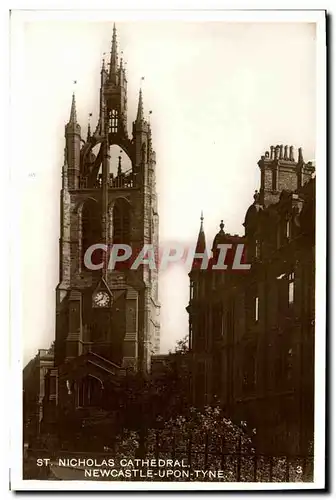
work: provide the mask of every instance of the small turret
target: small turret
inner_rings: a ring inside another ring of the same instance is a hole
[[[202,261],[202,254],[207,256],[206,257],[207,261],[209,259],[208,258],[206,250],[206,241],[204,229],[203,224],[204,219],[203,215],[203,211],[202,210],[200,219],[201,221],[199,232],[196,245],[195,252],[195,256],[193,260],[192,266],[192,270],[199,269],[201,269]],[[197,256],[200,255],[201,257]]]
[[[121,158],[122,158],[120,154],[118,157],[118,164],[117,175],[120,176],[121,176],[122,172],[121,162]]]
[[[66,133],[79,133],[80,135],[80,127],[78,123],[77,122],[77,117],[76,104],[75,93],[73,93],[70,114],[69,121],[66,125]]]
[[[219,226],[220,228],[220,229],[218,233],[216,235],[214,239],[212,247],[212,251],[215,252],[219,249],[217,248],[218,244],[221,244],[226,243],[226,238],[227,240],[224,230],[224,223],[222,219]]]
[[[77,117],[76,106],[75,95],[73,92],[72,101],[70,115],[69,124],[76,124],[77,122]]]
[[[200,219],[201,221],[200,228],[197,242],[195,251],[198,252],[204,252],[206,248],[206,243],[204,230],[203,225],[204,218],[203,216],[203,212],[202,210]]]

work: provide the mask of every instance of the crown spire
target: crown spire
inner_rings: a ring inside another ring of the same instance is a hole
[[[110,82],[116,83],[117,72],[118,66],[117,43],[116,28],[115,23],[114,22],[113,29],[112,44],[111,48],[110,65],[109,78]]]

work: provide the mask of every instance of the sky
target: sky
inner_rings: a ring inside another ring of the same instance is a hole
[[[118,48],[127,64],[129,133],[135,116],[141,78],[145,77],[142,85],[145,115],[151,110],[153,145],[157,155],[157,185],[160,220],[160,242],[175,241],[190,246],[196,243],[202,210],[207,241],[210,246],[223,218],[226,232],[243,235],[243,223],[246,211],[252,202],[255,189],[259,189],[259,170],[257,162],[270,145],[287,144],[302,147],[305,161],[315,160],[315,96],[316,92],[315,27],[313,23],[282,22],[166,21],[119,21],[117,25]],[[55,337],[55,289],[58,283],[59,200],[64,149],[64,126],[69,117],[72,91],[76,94],[78,120],[82,128],[82,136],[86,137],[88,115],[92,112],[91,127],[95,127],[98,113],[101,60],[110,50],[113,19],[103,22],[70,19],[30,20],[20,24],[12,34],[15,77],[12,82],[13,120],[18,120],[12,176],[17,182],[22,195],[18,207],[20,230],[18,241],[20,248],[21,327],[25,363],[41,348],[47,348]],[[188,317],[185,310],[189,295],[188,269],[176,264],[160,275],[159,290],[161,305],[161,352],[168,352],[188,331]]]

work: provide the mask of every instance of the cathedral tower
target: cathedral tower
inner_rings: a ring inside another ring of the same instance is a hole
[[[108,268],[109,253],[101,249],[109,249],[116,243],[129,245],[132,249],[132,255],[139,252],[146,243],[158,247],[158,215],[155,179],[156,173],[156,157],[152,145],[150,124],[144,117],[142,93],[140,89],[137,113],[133,126],[133,135],[129,137],[127,127],[127,79],[122,59],[118,61],[117,34],[114,25],[109,65],[102,64],[98,123],[92,134],[89,126],[86,141],[81,137],[81,128],[77,121],[75,96],[73,94],[69,121],[65,128],[65,151],[62,175],[60,246],[60,275],[56,293],[56,328],[55,365],[59,366],[89,352],[123,368],[148,371],[150,364],[150,355],[159,351],[159,324],[158,277],[157,271],[143,264],[133,271],[127,263],[113,269]],[[92,254],[92,262],[97,269],[88,269],[84,258],[89,248],[98,243],[103,246]],[[111,153],[113,146],[123,151],[118,159],[113,160]],[[125,158],[129,161],[130,169],[124,170]]]

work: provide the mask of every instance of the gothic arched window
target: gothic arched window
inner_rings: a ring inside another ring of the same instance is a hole
[[[96,406],[100,406],[102,402],[102,384],[100,380],[93,376],[87,375],[78,383],[77,390],[77,406],[80,407]]]
[[[262,259],[261,258],[261,243],[260,239],[257,238],[255,241],[255,258],[258,260]]]
[[[130,240],[130,206],[128,202],[124,199],[120,198],[116,202],[113,209],[113,244],[129,244]]]
[[[278,189],[278,170],[277,166],[274,166],[272,172],[272,191],[277,191]]]
[[[84,257],[86,252],[89,247],[93,245],[98,243],[102,243],[101,239],[102,235],[101,218],[101,210],[99,205],[96,201],[92,199],[88,199],[84,204],[82,210],[82,229],[81,233],[82,238],[81,245],[82,262],[84,263]],[[91,261],[95,264],[99,264],[102,260],[101,251],[97,250],[92,254]]]

